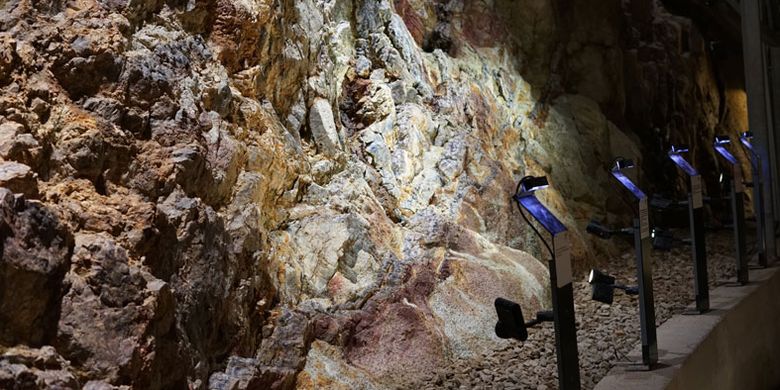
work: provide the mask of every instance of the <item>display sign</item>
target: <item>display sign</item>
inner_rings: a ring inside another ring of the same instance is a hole
[[[556,283],[558,288],[561,288],[572,283],[571,250],[571,243],[568,232],[562,232],[554,236],[553,241],[555,256]]]
[[[694,209],[703,208],[703,199],[702,182],[700,174],[695,176],[691,176],[691,187],[692,205]]]
[[[650,231],[649,214],[648,203],[647,198],[642,198],[639,203],[639,209],[640,231],[640,239],[650,238]]]

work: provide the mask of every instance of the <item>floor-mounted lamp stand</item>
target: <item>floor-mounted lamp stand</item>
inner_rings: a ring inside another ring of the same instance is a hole
[[[724,176],[728,176],[731,182],[730,189],[730,194],[734,235],[736,253],[737,269],[737,282],[743,285],[749,283],[749,268],[746,253],[744,198],[744,186],[741,166],[735,156],[729,151],[727,147],[731,142],[729,136],[716,136],[714,144],[715,151],[727,161],[730,172],[724,172]]]
[[[766,252],[765,220],[762,211],[764,207],[763,190],[763,182],[761,176],[761,160],[759,155],[753,147],[752,142],[753,136],[751,132],[743,132],[740,136],[741,143],[747,151],[750,158],[752,173],[752,183],[754,203],[754,212],[756,220],[757,238],[758,265],[762,267],[767,267],[768,263]]]
[[[559,388],[563,390],[579,390],[581,386],[579,368],[572,279],[571,254],[571,245],[566,227],[535,197],[534,192],[549,186],[546,177],[537,177],[527,176],[520,181],[514,199],[517,203],[523,218],[540,238],[552,256],[549,266],[552,292],[553,316],[555,333]],[[518,305],[499,297],[496,301],[496,307],[499,317],[499,322],[496,326],[497,336],[502,337],[512,335],[523,336],[526,327],[546,320],[550,317],[543,312],[538,313],[536,321],[524,322]],[[549,233],[552,240],[552,247],[527,218],[523,210],[531,215]]]
[[[694,262],[694,278],[696,305],[696,313],[700,314],[709,310],[709,298],[708,275],[706,253],[703,199],[701,175],[697,171],[681,154],[689,152],[687,147],[677,147],[673,146],[668,154],[673,161],[689,178],[689,189],[688,200],[690,233],[692,241],[692,254]]]
[[[617,234],[631,236],[634,242],[636,258],[638,286],[628,286],[617,284],[614,277],[595,269],[591,270],[588,280],[592,289],[592,299],[605,304],[612,304],[615,289],[623,290],[627,295],[638,295],[639,303],[642,352],[642,363],[629,363],[627,370],[632,371],[641,370],[646,371],[651,370],[658,364],[658,351],[655,321],[654,299],[652,283],[652,265],[649,259],[649,249],[651,245],[651,231],[649,221],[648,198],[622,170],[634,168],[634,162],[623,158],[617,158],[610,172],[619,183],[632,194],[637,203],[630,203],[634,214],[633,228],[615,230],[607,228],[596,221],[591,221],[587,227],[587,232],[602,238],[607,239]]]

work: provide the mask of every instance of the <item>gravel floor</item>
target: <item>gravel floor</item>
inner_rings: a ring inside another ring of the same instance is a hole
[[[476,359],[459,361],[434,373],[426,381],[404,388],[489,389],[557,389],[557,374],[553,325],[549,323],[529,330],[529,339],[525,342],[507,341],[505,348],[494,351]],[[574,283],[582,388],[591,389],[615,364],[627,361],[625,355],[639,344],[639,320],[637,299],[616,291],[614,304],[610,306],[590,300],[590,287],[583,272]],[[651,256],[655,261],[653,272],[657,325],[682,312],[694,299],[692,261],[690,257],[690,246],[680,246],[669,252],[652,251]],[[711,288],[734,279],[735,271],[735,261],[733,257],[732,236],[731,231],[721,231],[707,235],[709,277]],[[605,265],[603,270],[617,277],[618,283],[636,284],[634,256],[631,251]],[[752,247],[750,238],[747,243]]]

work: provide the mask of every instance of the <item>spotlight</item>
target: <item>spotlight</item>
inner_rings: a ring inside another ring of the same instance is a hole
[[[518,185],[518,189],[517,193],[522,195],[531,193],[549,187],[549,182],[545,176],[536,177],[532,176],[527,176],[522,179]]]
[[[592,284],[592,300],[609,305],[613,304],[614,298],[614,287],[610,285],[606,284]]]
[[[503,298],[497,298],[494,303],[498,317],[498,321],[495,326],[495,332],[498,337],[504,339],[512,338],[521,341],[527,340],[528,334],[520,305],[516,303]]]
[[[588,281],[592,288],[592,299],[599,302],[607,304],[612,304],[614,299],[614,290],[617,289],[623,290],[628,295],[639,295],[639,286],[628,286],[617,284],[615,282],[616,278],[596,269],[592,269],[589,275]]]
[[[603,239],[609,239],[615,235],[632,236],[634,232],[633,228],[612,229],[600,223],[594,219],[590,221],[586,228],[586,232],[587,232],[596,236]]]
[[[689,152],[689,147],[686,145],[680,145],[678,146],[672,145],[670,151],[670,153],[676,154],[685,153]]]
[[[550,322],[554,321],[554,311],[540,311],[536,313],[536,318],[525,323],[521,306],[512,301],[502,298],[497,298],[494,303],[498,317],[498,321],[495,326],[495,332],[498,337],[504,339],[512,338],[521,341],[526,341],[528,337],[528,333],[527,329],[544,322]]]
[[[587,226],[586,229],[587,232],[596,236],[603,239],[608,239],[612,237],[613,231],[609,229],[603,225],[592,219]]]
[[[653,194],[650,200],[649,205],[653,208],[657,209],[664,210],[671,208],[676,202],[671,199],[666,198],[657,194]]]
[[[666,230],[658,228],[654,228],[651,232],[651,236],[652,244],[653,248],[659,250],[664,251],[668,251],[672,249],[674,242],[674,238],[672,233]]]
[[[589,275],[588,282],[591,284],[602,284],[613,285],[615,282],[615,278],[597,269],[592,269]]]

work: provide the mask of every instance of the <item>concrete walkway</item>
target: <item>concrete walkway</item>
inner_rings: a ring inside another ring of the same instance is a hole
[[[750,272],[751,283],[745,286],[724,285],[712,290],[710,296],[712,310],[702,315],[681,315],[673,317],[658,328],[660,366],[651,371],[642,372],[627,371],[625,366],[617,366],[596,385],[597,390],[654,389],[708,390],[725,389],[780,389],[780,267],[775,266],[767,269],[757,269]],[[628,357],[633,361],[641,361],[641,346],[637,346]]]

